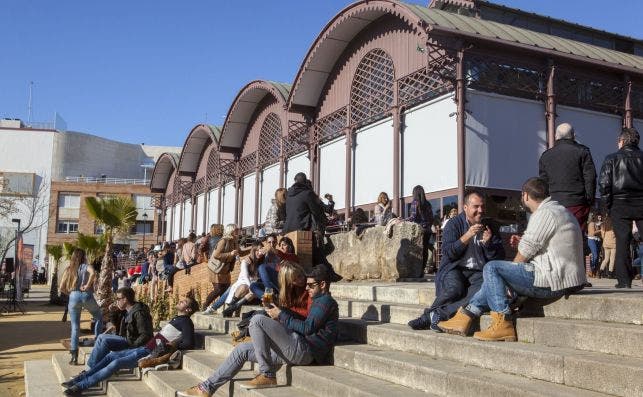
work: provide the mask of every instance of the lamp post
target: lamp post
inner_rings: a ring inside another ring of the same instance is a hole
[[[142,246],[144,251],[145,245],[145,241],[147,224],[148,214],[144,212],[143,216],[142,216],[144,221],[143,234],[143,241]]]
[[[14,300],[20,301],[22,297],[22,291],[21,268],[21,261],[19,257],[19,251],[18,247],[20,236],[20,230],[21,220],[18,218],[14,218],[10,221],[17,224],[15,233],[14,252]]]

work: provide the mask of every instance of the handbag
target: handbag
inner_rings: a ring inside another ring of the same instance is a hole
[[[223,272],[227,267],[227,263],[223,262],[218,259],[211,257],[208,261],[207,268],[214,273],[218,274]]]

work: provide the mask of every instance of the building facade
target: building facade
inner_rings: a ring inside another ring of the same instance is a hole
[[[328,23],[313,42],[292,84],[262,80],[250,82],[238,92],[221,127],[197,125],[189,132],[181,156],[160,156],[151,180],[151,191],[164,194],[160,209],[167,224],[162,237],[172,241],[192,230],[202,232],[212,223],[231,223],[254,230],[262,223],[276,188],[289,186],[296,172],[306,172],[319,194],[333,193],[337,209],[347,217],[357,208],[371,210],[380,192],[385,191],[393,200],[393,212],[404,217],[413,187],[422,184],[438,215],[452,207],[461,207],[465,189],[473,186],[486,194],[489,214],[508,224],[521,222],[519,189],[526,178],[537,175],[539,154],[553,144],[556,124],[568,122],[575,126],[578,141],[590,147],[598,168],[607,154],[615,150],[615,137],[623,126],[643,127],[643,41],[476,0],[435,0],[425,7],[389,0],[353,2]]]

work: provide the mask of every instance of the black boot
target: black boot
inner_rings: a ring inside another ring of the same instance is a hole
[[[222,312],[222,316],[225,317],[233,317],[235,313],[236,312],[240,311],[242,305],[246,302],[246,298],[242,298],[240,299],[235,297],[229,306]]]
[[[82,396],[82,390],[76,385],[73,386],[67,389],[63,392],[65,396]]]
[[[71,358],[69,362],[70,365],[78,365],[78,351],[77,349],[75,350],[70,350]]]

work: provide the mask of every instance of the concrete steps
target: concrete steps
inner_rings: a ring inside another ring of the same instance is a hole
[[[24,362],[25,386],[25,393],[26,397],[52,397],[63,396],[62,389],[57,375],[55,372],[50,360],[32,360]]]

